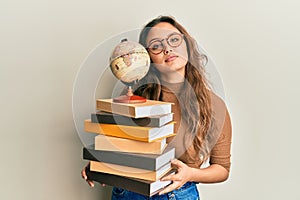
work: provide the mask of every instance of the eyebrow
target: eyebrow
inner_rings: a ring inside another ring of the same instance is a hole
[[[148,44],[148,45],[152,43],[153,41],[157,40],[161,40],[161,38],[154,38],[150,40]]]
[[[181,33],[175,32],[173,32],[169,34],[164,38],[153,38],[149,41],[148,45],[151,44],[152,41],[158,40],[162,40],[169,37],[170,35],[175,34],[183,34],[180,32]]]

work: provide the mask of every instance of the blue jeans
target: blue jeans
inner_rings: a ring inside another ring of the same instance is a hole
[[[137,193],[126,190],[120,188],[114,187],[112,191],[112,196],[111,200],[200,200],[199,194],[195,183],[193,182],[187,182],[187,183],[182,186],[182,187],[178,189],[162,195],[157,194],[152,196],[153,197],[148,197]]]

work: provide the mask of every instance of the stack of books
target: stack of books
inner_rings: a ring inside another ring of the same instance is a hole
[[[112,99],[98,99],[96,109],[99,111],[91,114],[91,119],[85,120],[84,128],[86,132],[97,133],[93,146],[83,148],[83,158],[90,161],[90,168],[86,170],[89,179],[99,182],[118,187],[149,196],[155,194],[170,183],[170,181],[163,181],[158,180],[163,176],[174,172],[171,167],[171,161],[175,156],[175,152],[174,148],[167,148],[166,138],[174,135],[174,129],[173,114],[171,109],[172,103],[158,101],[148,100],[144,103],[131,104],[121,103],[114,103]]]

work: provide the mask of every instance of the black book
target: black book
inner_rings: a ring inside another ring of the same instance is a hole
[[[155,171],[157,170],[168,163],[173,159],[175,158],[175,148],[172,148],[167,150],[161,154],[148,154],[134,153],[130,153],[114,151],[96,150],[91,146],[87,148],[83,146],[83,159],[102,162],[114,164],[131,167],[149,170]]]
[[[121,125],[136,126],[156,127],[160,127],[164,125],[173,120],[173,113],[166,114],[162,115],[158,115],[149,117],[139,118],[133,118],[125,116],[107,112],[101,111],[94,113],[91,114],[91,122],[94,123],[115,124]]]
[[[130,178],[122,176],[117,175],[91,171],[90,172],[89,167],[87,167],[86,170],[86,174],[89,180],[91,180],[104,184],[121,188],[147,196],[152,196],[160,191],[165,187],[172,183],[170,182],[172,181],[160,181],[160,180],[152,182],[153,181],[148,181],[134,178]],[[165,174],[167,175],[173,173],[175,173],[175,170],[170,170],[170,171]]]

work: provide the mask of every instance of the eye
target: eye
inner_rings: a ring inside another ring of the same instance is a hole
[[[176,35],[177,36],[174,36],[170,37],[169,42],[172,43],[177,43],[182,39],[180,37]]]
[[[163,47],[161,42],[152,42],[154,43],[150,44],[149,48],[153,50],[162,49]]]
[[[181,34],[177,34],[173,33],[175,34],[169,36],[168,41],[169,45],[171,45],[173,47],[177,47],[181,44],[183,39]]]
[[[173,38],[171,38],[171,42],[175,43],[175,42],[179,41],[179,38],[175,37]]]

